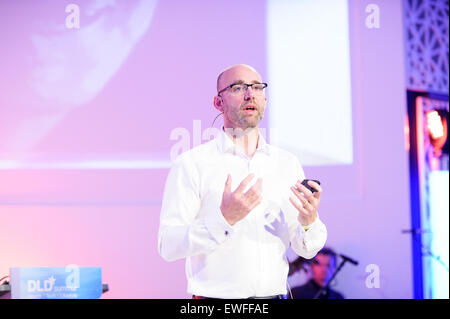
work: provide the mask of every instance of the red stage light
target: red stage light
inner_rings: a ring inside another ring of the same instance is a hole
[[[439,157],[442,153],[442,149],[446,142],[448,138],[448,112],[443,112],[440,110],[433,110],[426,113],[426,118],[427,128],[429,135],[430,141],[434,148],[435,155]]]

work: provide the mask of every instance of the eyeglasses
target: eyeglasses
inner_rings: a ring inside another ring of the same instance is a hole
[[[220,94],[226,90],[230,90],[231,94],[235,95],[239,95],[244,94],[246,93],[249,87],[251,87],[253,91],[257,94],[261,94],[265,91],[263,90],[269,85],[266,83],[256,83],[250,84],[242,83],[238,83],[236,84],[232,84],[230,85],[218,92],[219,97],[221,95]]]

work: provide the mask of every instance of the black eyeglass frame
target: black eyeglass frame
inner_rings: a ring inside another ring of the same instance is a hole
[[[217,94],[219,97],[221,93],[228,89],[232,88],[233,86],[240,85],[246,85],[247,87],[246,92],[250,86],[251,87],[253,88],[253,85],[259,85],[263,84],[264,86],[262,90],[264,90],[269,85],[266,83],[254,83],[250,84],[244,83],[234,83],[226,87],[217,93]]]

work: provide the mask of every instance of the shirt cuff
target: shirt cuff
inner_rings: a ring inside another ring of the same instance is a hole
[[[300,233],[304,233],[313,229],[314,229],[319,222],[319,217],[318,215],[312,224],[305,226],[299,223]]]
[[[214,239],[219,243],[223,242],[231,235],[233,231],[233,227],[226,221],[220,210],[217,212],[211,212],[205,216],[205,225],[208,230]]]

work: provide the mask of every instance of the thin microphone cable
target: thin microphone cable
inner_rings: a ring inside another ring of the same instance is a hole
[[[212,123],[211,127],[214,127],[214,124],[217,118],[221,115],[223,115],[223,113],[219,113],[215,118]]]

